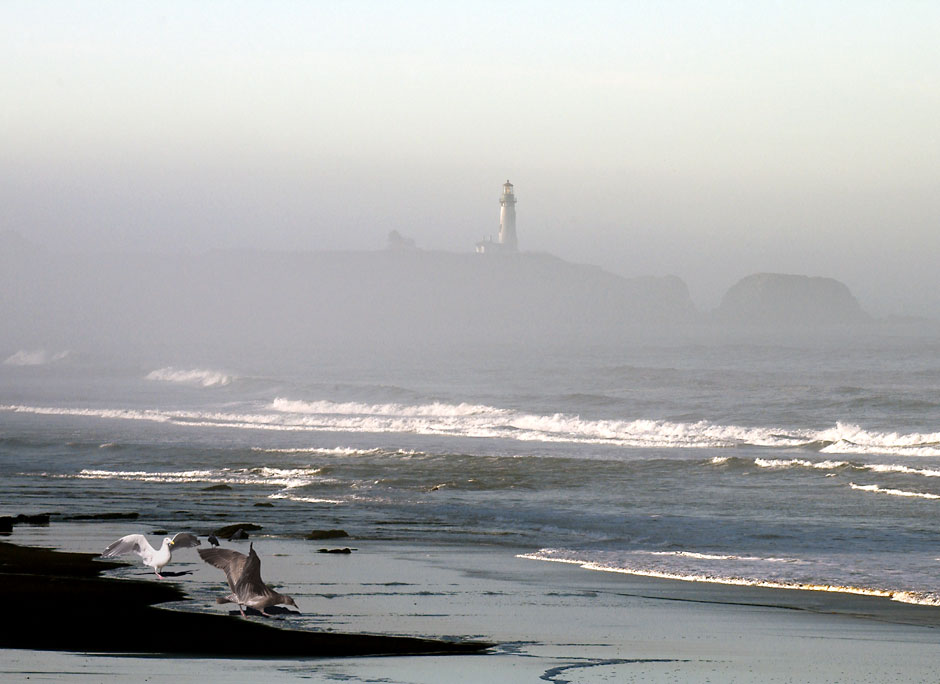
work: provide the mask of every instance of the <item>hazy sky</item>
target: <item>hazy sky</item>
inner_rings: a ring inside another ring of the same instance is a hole
[[[425,248],[469,252],[475,241],[497,232],[499,187],[508,177],[516,184],[519,246],[605,267],[625,276],[674,273],[686,280],[698,305],[709,309],[738,278],[758,270],[824,275],[845,281],[869,311],[940,312],[940,3],[930,0],[867,2],[338,2],[43,2],[7,0],[0,5],[0,225],[47,247],[186,250],[252,246],[290,250],[383,248],[388,231],[397,229]]]

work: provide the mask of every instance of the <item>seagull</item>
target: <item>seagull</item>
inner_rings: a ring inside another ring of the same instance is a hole
[[[160,580],[165,578],[159,573],[171,560],[171,547],[185,548],[200,545],[200,541],[196,536],[189,533],[182,532],[177,534],[173,538],[165,537],[160,548],[156,550],[142,534],[133,534],[127,535],[111,543],[102,553],[102,557],[108,558],[135,552],[141,557],[144,564],[154,568],[155,573]]]
[[[262,580],[260,571],[261,563],[259,556],[254,551],[252,542],[248,555],[229,549],[220,548],[202,549],[198,550],[200,557],[206,562],[224,571],[231,591],[229,595],[217,598],[218,603],[236,603],[242,616],[246,617],[243,606],[247,606],[259,610],[263,616],[271,617],[264,609],[279,604],[289,605],[297,608],[293,598],[270,589]]]

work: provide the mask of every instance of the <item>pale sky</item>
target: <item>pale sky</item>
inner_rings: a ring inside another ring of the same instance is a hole
[[[734,281],[757,270],[829,276],[844,281],[869,311],[940,315],[940,4],[931,0],[816,2],[213,2],[43,2],[7,0],[0,5],[0,225],[49,248],[187,251],[244,246],[293,250],[384,248],[387,232],[396,229],[427,249],[471,251],[475,242],[498,231],[498,193],[507,177],[516,185],[519,246],[606,268],[624,276],[676,274],[686,280],[699,307],[711,308]]]

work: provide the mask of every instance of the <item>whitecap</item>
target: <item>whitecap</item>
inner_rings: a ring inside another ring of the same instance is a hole
[[[337,505],[346,503],[346,501],[320,497],[308,497],[282,493],[276,493],[268,496],[271,499],[279,499],[303,503],[330,504]]]
[[[400,416],[405,417],[449,417],[495,415],[505,415],[509,411],[488,406],[467,403],[453,404],[438,402],[413,406],[392,403],[380,404],[366,404],[354,402],[339,403],[330,401],[310,401],[294,400],[278,397],[270,404],[273,410],[288,413],[334,415]]]
[[[193,385],[205,387],[217,387],[229,385],[234,380],[233,376],[219,371],[203,369],[177,369],[170,366],[152,371],[146,376],[147,380]]]
[[[940,499],[940,495],[930,493],[909,491],[897,489],[883,488],[877,485],[859,485],[855,483],[849,483],[850,487],[855,490],[900,497],[929,499],[933,500]]]
[[[857,425],[839,422],[834,428],[820,432],[820,439],[832,443],[822,449],[821,453],[838,454],[857,454],[884,453],[908,456],[940,456],[940,433],[915,433],[903,434],[895,432],[886,432],[868,431]]]
[[[123,409],[93,409],[34,407],[15,405],[0,406],[0,410],[56,415],[67,415],[165,422],[180,426],[301,432],[398,433],[514,440],[528,442],[591,444],[632,448],[725,448],[743,446],[786,448],[805,448],[834,439],[822,452],[855,451],[908,455],[940,455],[940,434],[907,434],[865,432],[856,427],[840,425],[830,431],[796,430],[786,431],[776,427],[744,427],[706,422],[681,423],[659,420],[593,420],[565,414],[535,415],[483,405],[434,403],[409,406],[394,404],[374,404],[297,401],[279,398],[266,406],[268,410],[249,413]],[[804,459],[760,459],[756,464],[765,467],[808,467],[830,469],[841,467],[846,462],[836,460],[817,462]],[[847,434],[864,441],[849,448],[838,436]],[[226,382],[206,377],[198,382]],[[194,378],[203,378],[198,371]]]
[[[847,461],[833,461],[829,460],[817,462],[801,459],[766,459],[758,458],[753,461],[758,467],[774,469],[783,469],[795,467],[821,469],[827,470],[836,469],[848,465]]]
[[[20,350],[8,357],[3,362],[4,365],[15,366],[37,366],[46,365],[64,359],[69,355],[69,351],[63,351],[51,353],[41,349],[39,350]]]
[[[335,479],[321,477],[322,469],[317,467],[283,469],[264,466],[230,469],[230,468],[172,471],[82,469],[79,473],[50,475],[41,473],[35,475],[61,479],[98,480],[117,480],[172,484],[190,483],[265,486],[274,486],[285,490],[294,489],[314,484],[319,485],[335,483]]]
[[[925,477],[940,477],[940,470],[911,468],[912,467],[896,464],[867,464],[860,467],[876,472],[883,473],[896,473],[918,475]]]

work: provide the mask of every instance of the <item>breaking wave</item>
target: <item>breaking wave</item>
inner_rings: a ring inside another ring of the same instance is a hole
[[[816,462],[800,459],[763,459],[759,458],[754,460],[755,465],[763,468],[782,469],[794,467],[800,467],[830,470],[840,468],[849,464],[844,461],[827,461]]]
[[[940,606],[940,596],[930,591],[899,590],[844,583],[835,578],[831,580],[825,578],[825,565],[816,568],[811,561],[802,560],[685,552],[665,553],[644,551],[622,552],[603,552],[575,551],[547,548],[532,553],[520,554],[519,558],[576,565],[584,569],[598,571],[681,581],[779,589],[841,593],[888,598],[895,601],[923,605]],[[671,556],[672,559],[654,560],[658,556]]]
[[[855,483],[849,483],[851,488],[855,490],[876,493],[893,496],[911,498],[919,498],[935,500],[940,499],[940,495],[924,492],[918,492],[887,488],[883,488],[877,485],[859,485]]]
[[[927,468],[916,468],[899,464],[886,464],[854,463],[847,461],[838,461],[826,460],[817,462],[804,459],[768,459],[756,458],[753,463],[758,467],[772,469],[806,468],[824,470],[833,470],[848,469],[856,471],[866,471],[879,473],[913,475],[931,478],[940,477],[940,470]],[[711,462],[715,464],[722,464],[728,461],[728,457],[714,457]]]
[[[411,406],[390,403],[370,405],[354,402],[338,403],[327,401],[313,401],[313,402],[275,398],[271,405],[271,409],[285,413],[333,415],[365,415],[411,417],[436,417],[451,418],[463,416],[497,416],[506,415],[509,411],[488,406],[463,403],[455,405],[437,402],[423,405]]]
[[[893,464],[868,464],[863,467],[872,471],[882,473],[895,473],[919,475],[926,477],[940,477],[940,470],[930,469],[924,469],[912,468],[908,466]]]
[[[113,480],[120,480],[157,483],[184,483],[268,486],[275,486],[284,489],[292,489],[313,484],[328,484],[336,481],[321,476],[322,469],[317,467],[284,469],[260,466],[247,468],[225,468],[208,470],[163,471],[84,469],[75,474],[23,473],[23,475],[33,475],[58,479]]]
[[[219,371],[200,369],[177,369],[170,366],[152,371],[146,376],[147,380],[193,385],[205,387],[217,387],[229,385],[233,380],[233,376]]]
[[[707,560],[757,561],[764,562],[801,563],[800,559],[790,558],[762,557],[719,554],[710,554],[698,552],[682,551],[652,551],[647,553],[651,556],[669,556]]]
[[[3,362],[4,365],[15,366],[38,366],[50,364],[64,359],[69,355],[69,351],[62,351],[54,353],[47,352],[46,350],[20,350],[8,357]]]
[[[824,453],[873,453],[904,456],[940,456],[940,433],[908,434],[871,432],[854,425],[840,423],[826,430],[792,429],[722,425],[707,421],[677,422],[662,420],[593,420],[570,414],[539,415],[484,405],[435,403],[417,405],[345,403],[326,401],[300,401],[278,398],[265,405],[253,405],[248,411],[189,411],[146,409],[95,409],[0,405],[0,411],[149,421],[189,427],[305,432],[394,433],[504,439],[527,442],[592,444],[634,448],[731,448],[744,446],[795,449]],[[188,378],[198,382],[224,384],[231,377],[208,371],[169,371],[162,369],[157,377],[173,377],[176,383]],[[762,467],[801,467],[832,468],[841,466],[843,461],[826,461],[817,464],[805,459],[763,461]]]
[[[832,443],[821,449],[821,453],[832,454],[854,454],[885,453],[885,447],[890,447],[890,453],[908,456],[940,456],[940,433],[918,433],[904,434],[867,431],[856,425],[839,423],[836,427],[819,433],[818,439]]]
[[[403,449],[391,450],[379,448],[361,449],[346,447],[323,448],[315,447],[276,448],[252,447],[252,451],[266,453],[293,454],[305,454],[329,456],[367,456],[383,454],[389,454],[399,456],[415,456],[423,453],[413,450]]]
[[[107,409],[62,408],[54,407],[39,407],[16,405],[0,405],[0,410],[17,413],[25,413],[39,415],[73,416],[111,419],[136,420],[159,422],[171,422],[171,416],[164,412],[155,410]]]
[[[332,504],[337,505],[347,503],[345,500],[329,498],[304,496],[299,496],[280,492],[269,495],[269,499],[278,499],[302,503],[327,504]]]

